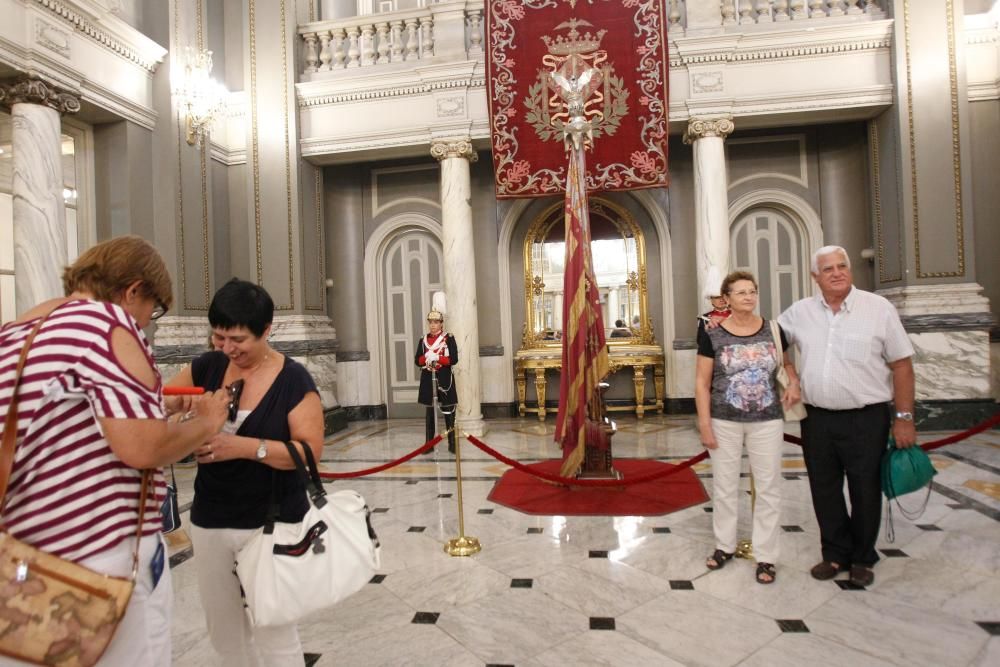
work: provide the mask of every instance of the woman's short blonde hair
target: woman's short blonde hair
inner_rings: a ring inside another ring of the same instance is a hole
[[[98,301],[115,302],[127,287],[137,281],[142,281],[142,293],[168,308],[172,305],[172,282],[163,259],[149,242],[139,236],[128,235],[114,238],[96,245],[86,250],[63,272],[62,279],[66,296],[76,291],[90,292]]]

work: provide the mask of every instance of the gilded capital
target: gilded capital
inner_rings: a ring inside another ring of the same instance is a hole
[[[688,126],[684,136],[684,144],[690,144],[698,139],[710,137],[720,137],[724,139],[734,131],[735,127],[731,116],[720,116],[716,117],[694,117],[689,119]]]
[[[63,114],[70,114],[77,113],[81,108],[79,96],[65,91],[37,78],[24,78],[12,83],[0,83],[0,106],[9,109],[15,104],[24,103],[48,106]]]
[[[432,156],[439,161],[449,158],[464,158],[471,162],[477,162],[478,156],[473,148],[470,140],[464,139],[460,140],[439,140],[432,143],[430,151]]]

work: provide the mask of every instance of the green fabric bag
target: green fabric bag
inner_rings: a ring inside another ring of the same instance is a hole
[[[918,490],[929,484],[936,471],[926,452],[918,445],[903,449],[896,448],[893,436],[890,434],[886,451],[881,462],[881,480],[882,490],[887,499],[892,499]]]

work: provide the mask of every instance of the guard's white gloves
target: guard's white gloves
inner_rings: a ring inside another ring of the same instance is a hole
[[[433,351],[429,351],[425,353],[425,366],[431,366],[438,363],[439,358],[439,354]]]

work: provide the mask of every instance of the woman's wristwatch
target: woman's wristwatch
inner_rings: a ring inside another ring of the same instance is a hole
[[[259,445],[256,451],[256,461],[262,461],[266,458],[267,452],[267,447],[266,440],[262,437],[259,441]]]
[[[914,419],[912,412],[904,411],[895,412],[895,419],[899,420],[912,422]]]

